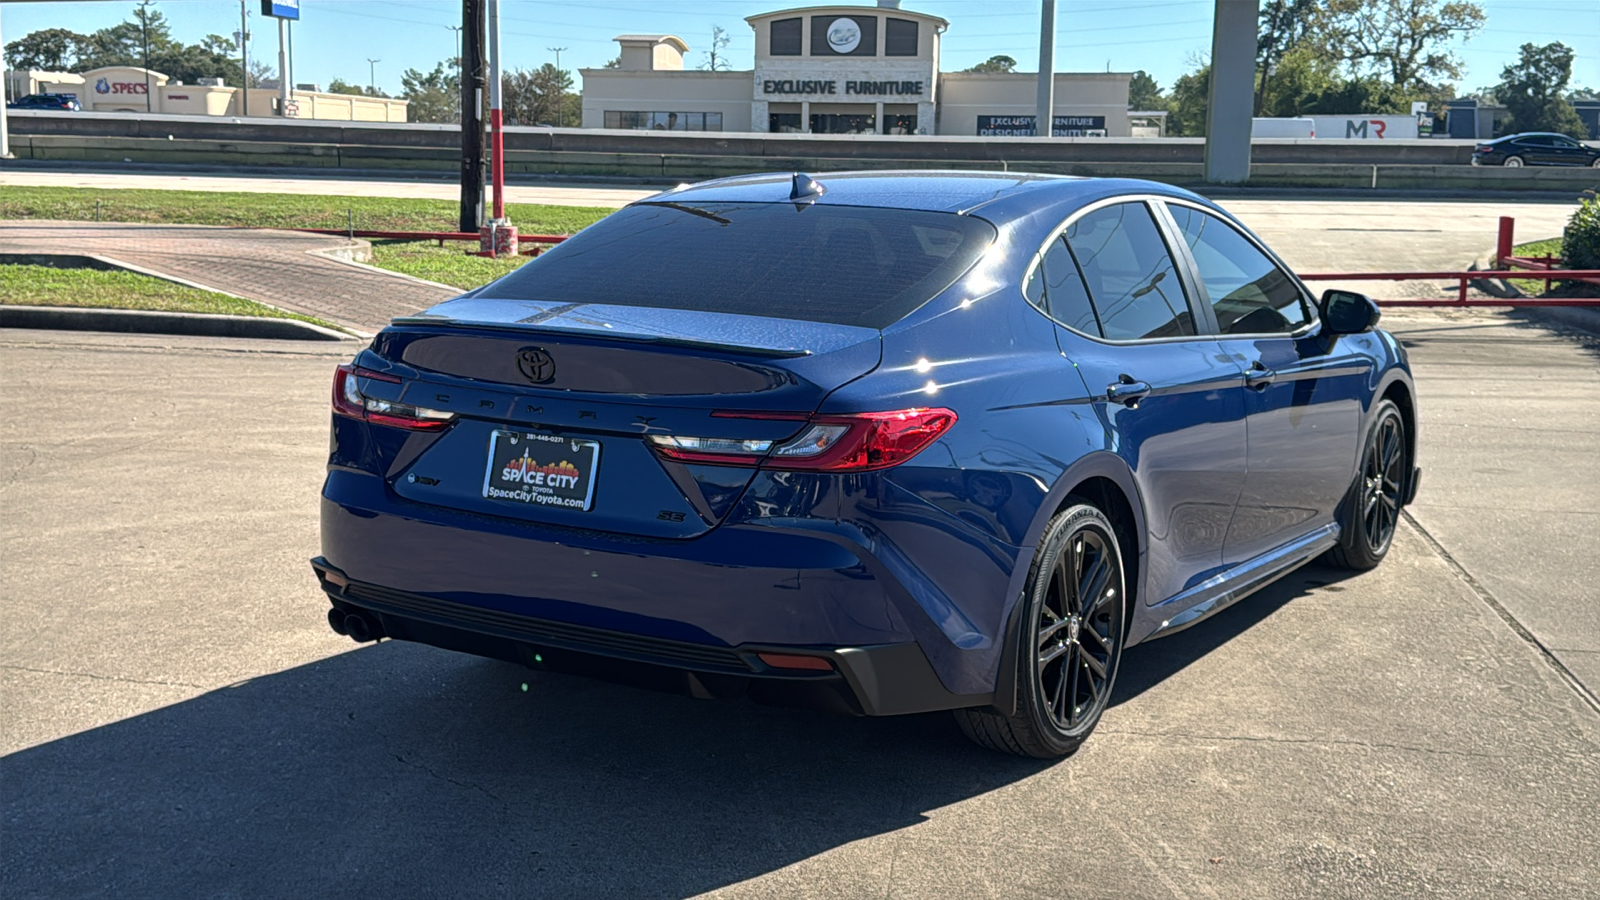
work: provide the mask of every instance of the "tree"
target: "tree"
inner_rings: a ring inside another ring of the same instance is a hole
[[[1363,69],[1387,75],[1392,84],[1403,90],[1461,77],[1461,61],[1443,47],[1457,37],[1468,38],[1481,28],[1486,17],[1481,4],[1460,0],[1325,0],[1312,26],[1314,37],[1325,42],[1336,57],[1358,70]]]
[[[709,50],[703,52],[706,60],[701,68],[713,72],[731,69],[731,65],[722,51],[729,45],[730,39],[724,29],[719,26],[714,26]]]
[[[528,125],[559,125],[577,121],[581,114],[573,115],[570,91],[573,85],[571,73],[547,62],[536,70],[515,70],[503,76],[502,101],[507,119],[517,124]]]
[[[1151,111],[1163,109],[1167,101],[1155,79],[1143,70],[1137,70],[1130,81],[1128,105],[1130,110]]]
[[[1314,0],[1266,0],[1259,15],[1257,62],[1257,88],[1255,98],[1255,116],[1265,115],[1264,100],[1267,87],[1283,58],[1290,52],[1301,48],[1315,23],[1318,10]]]
[[[991,56],[988,60],[962,71],[976,73],[1012,73],[1016,68],[1018,64],[1014,58],[1006,55]]]
[[[336,94],[357,95],[365,95],[367,90],[365,86],[345,81],[341,78],[335,76],[329,83],[327,87],[327,92]]]
[[[74,67],[82,46],[88,40],[87,36],[62,28],[51,28],[30,33],[4,46],[4,61],[8,68],[21,70],[34,69],[53,71],[66,71]]]
[[[414,69],[407,69],[402,75],[401,80],[403,89],[400,98],[409,101],[407,118],[413,122],[442,123],[460,122],[460,81],[453,70],[448,71],[442,61],[430,72],[424,73]]]
[[[1196,70],[1180,77],[1174,84],[1170,98],[1170,114],[1168,120],[1168,133],[1174,136],[1205,136],[1209,101],[1209,83],[1211,75],[1211,66],[1208,61],[1199,65]]]
[[[608,69],[619,69],[621,63],[619,55],[618,57],[614,57],[603,64],[603,68]]]
[[[1508,132],[1542,131],[1563,133],[1578,139],[1587,139],[1587,129],[1564,93],[1570,79],[1574,52],[1564,44],[1557,42],[1542,46],[1526,43],[1521,46],[1519,63],[1505,67],[1502,72],[1502,80],[1495,92],[1510,114],[1506,126]]]

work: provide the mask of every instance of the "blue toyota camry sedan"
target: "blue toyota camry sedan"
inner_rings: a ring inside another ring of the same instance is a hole
[[[1416,399],[1405,353],[1364,295],[1330,290],[1318,300],[1262,242],[1216,205],[1181,189],[1140,181],[984,173],[876,173],[747,176],[680,187],[623,208],[500,280],[387,327],[334,377],[331,451],[321,498],[322,554],[313,560],[334,630],[358,640],[404,639],[559,672],[877,716],[951,709],[967,735],[989,748],[1048,759],[1076,750],[1105,712],[1125,647],[1188,627],[1315,558],[1358,570],[1379,564],[1418,485]]]

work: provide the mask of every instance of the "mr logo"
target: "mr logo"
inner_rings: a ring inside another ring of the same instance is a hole
[[[1383,139],[1387,123],[1380,119],[1364,120],[1352,120],[1346,120],[1346,138],[1359,138],[1364,139],[1368,138],[1368,126],[1371,125],[1373,138]]]

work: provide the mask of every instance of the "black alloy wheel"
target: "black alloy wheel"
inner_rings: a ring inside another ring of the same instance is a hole
[[[1406,474],[1403,467],[1406,457],[1402,424],[1397,414],[1380,420],[1366,451],[1363,465],[1362,500],[1363,535],[1369,551],[1376,556],[1383,555],[1392,540],[1398,520]]]
[[[1016,677],[1016,709],[1008,714],[994,709],[956,710],[956,717],[964,732],[975,742],[994,750],[1038,758],[1057,758],[1074,752],[1094,729],[1110,700],[1121,655],[1127,606],[1123,560],[1113,525],[1099,509],[1087,504],[1076,504],[1056,516],[1047,527],[1029,577],[1029,592],[1020,601]]]
[[[1036,689],[1045,703],[1051,720],[1063,732],[1072,732],[1101,713],[1110,694],[1112,670],[1121,628],[1120,614],[1121,566],[1115,550],[1102,533],[1086,527],[1073,535],[1066,550],[1057,557],[1035,624]]]
[[[1354,570],[1366,570],[1375,567],[1386,555],[1393,541],[1412,470],[1404,420],[1394,401],[1384,400],[1378,404],[1353,483],[1344,505],[1339,542],[1324,558],[1330,565]]]

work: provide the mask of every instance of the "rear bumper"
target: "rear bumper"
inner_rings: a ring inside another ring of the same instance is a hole
[[[534,668],[637,684],[706,697],[746,696],[760,702],[820,708],[857,715],[892,715],[989,705],[992,694],[958,694],[947,690],[917,643],[906,642],[850,647],[774,645],[718,646],[580,625],[440,599],[353,580],[319,556],[310,562],[334,609],[344,614],[361,612],[378,627],[375,634],[518,663]],[[779,669],[762,661],[762,652],[797,654],[828,661],[832,671]]]

